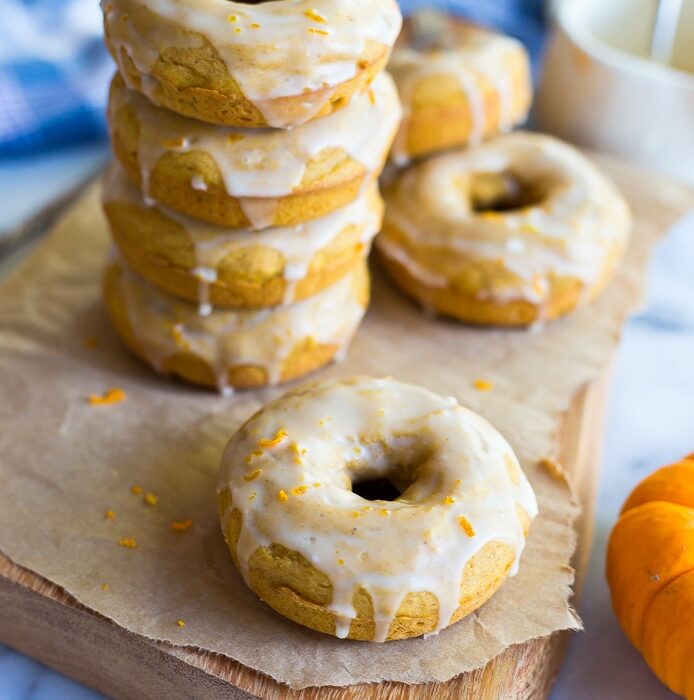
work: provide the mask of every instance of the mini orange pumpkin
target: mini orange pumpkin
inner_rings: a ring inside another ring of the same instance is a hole
[[[660,680],[672,690],[690,700],[694,700],[694,453],[680,462],[660,469],[640,483],[630,495],[610,536],[607,554],[607,577],[611,592],[613,609],[625,633]]]

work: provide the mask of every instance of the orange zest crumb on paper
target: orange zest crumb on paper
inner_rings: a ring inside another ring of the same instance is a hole
[[[308,487],[304,485],[300,485],[292,489],[291,493],[294,495],[302,495],[307,491]]]
[[[454,497],[450,496],[446,496],[443,501],[444,505],[450,505],[456,502],[456,500]]]
[[[474,380],[473,385],[477,390],[485,392],[493,390],[493,382],[480,378]]]
[[[562,467],[554,460],[550,458],[541,458],[538,463],[540,467],[544,468],[553,476],[558,479],[564,479],[564,473]]]
[[[461,515],[458,520],[460,526],[468,537],[475,537],[475,532],[473,527],[470,522],[465,516]]]
[[[142,492],[142,487],[136,484],[131,486],[130,490],[132,494],[137,495],[141,494]]]
[[[100,585],[100,589],[104,592],[106,592],[110,589],[110,585],[107,583],[105,582]]]
[[[100,395],[93,394],[89,396],[88,402],[92,406],[98,406],[116,404],[125,401],[127,397],[125,392],[122,389],[113,387],[107,390],[104,394]]]
[[[182,619],[178,619],[180,620],[177,620],[176,625],[180,628],[182,628],[186,626],[186,622]]]
[[[184,533],[191,529],[193,525],[193,520],[189,518],[184,520],[176,521],[172,521],[170,524],[170,529],[174,532],[179,533]]]
[[[280,490],[277,495],[278,500],[281,502],[285,502],[289,500],[289,498],[287,494],[284,490]]]
[[[112,508],[111,510],[110,508],[105,511],[104,515],[105,519],[115,519],[116,515],[116,513]]]
[[[158,502],[158,498],[154,493],[148,492],[144,497],[144,501],[146,505],[151,506],[156,506]]]
[[[133,538],[123,538],[118,541],[118,544],[121,546],[129,549],[133,549],[137,547],[137,541]]]

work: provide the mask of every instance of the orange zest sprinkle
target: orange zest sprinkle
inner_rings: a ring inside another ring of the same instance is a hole
[[[480,378],[474,380],[473,384],[474,388],[480,391],[486,392],[491,391],[494,387],[493,382]]]
[[[450,496],[446,496],[443,501],[444,505],[450,505],[456,502],[456,500],[454,497]]]
[[[115,519],[116,515],[116,513],[112,508],[111,510],[110,508],[106,510],[104,515],[105,519]]]
[[[308,488],[306,485],[301,485],[292,489],[291,493],[294,495],[300,495],[298,496],[305,494]]]
[[[519,476],[517,464],[513,458],[509,453],[504,453],[504,463],[506,467],[507,472],[513,484],[519,484]]]
[[[339,558],[341,559],[338,559],[338,563],[340,566],[344,566],[344,563],[345,565],[344,559]]]
[[[314,488],[318,488],[322,485],[321,482],[314,482],[313,485]]]
[[[289,498],[286,492],[283,489],[278,491],[277,497],[280,502],[285,502],[289,500]]]
[[[358,518],[362,515],[360,511],[353,511],[352,513],[352,517],[354,518]]]
[[[526,223],[525,223],[520,226],[520,231],[523,232],[535,235],[539,235],[539,230],[534,226],[530,224]]]
[[[243,477],[244,481],[245,481],[249,482],[254,480],[259,477],[262,472],[262,470],[261,469],[257,469],[253,471],[244,475]]]
[[[183,148],[186,144],[186,138],[181,136],[176,138],[168,139],[163,142],[163,146],[167,148]]]
[[[465,516],[461,515],[458,519],[458,523],[468,537],[475,537],[475,532],[473,527],[470,522]]]
[[[292,452],[296,455],[301,456],[305,455],[307,453],[307,449],[305,448],[300,448],[297,442],[292,442],[289,447]]]
[[[172,521],[170,524],[170,528],[173,532],[181,534],[186,532],[192,528],[193,524],[193,520],[189,518],[183,520],[177,521]]]
[[[240,34],[242,31],[243,30],[239,27],[236,27],[234,30],[234,31],[236,34]]]
[[[328,36],[330,33],[326,31],[321,29],[310,27],[307,31],[312,34],[317,35]]]
[[[257,492],[254,491],[249,495],[248,500],[250,502],[254,501],[257,495]]]
[[[133,549],[137,547],[137,541],[133,538],[123,538],[118,541],[118,544],[121,546],[129,549]]]
[[[379,514],[382,516],[389,516],[391,513],[391,511],[387,509],[383,508],[379,510]]]
[[[258,440],[258,445],[261,447],[268,448],[276,446],[280,444],[287,436],[287,431],[284,429],[280,429],[272,439],[262,439]]]
[[[231,23],[236,23],[238,19],[237,15],[230,14],[227,18],[227,21]]]
[[[304,12],[304,14],[306,17],[318,23],[325,23],[327,22],[326,18],[321,15],[314,9],[309,9]]]
[[[102,591],[106,592],[109,590],[110,586],[108,583],[105,582],[101,584],[100,587]]]
[[[231,133],[227,135],[227,142],[230,143],[234,143],[239,141],[243,139],[244,138],[243,134],[233,133]]]
[[[258,23],[251,23],[249,26],[254,29],[259,29],[261,25]]]
[[[152,506],[156,506],[158,502],[158,498],[154,493],[148,492],[144,497],[144,501],[147,505]]]
[[[96,395],[94,394],[90,395],[88,401],[91,406],[97,406],[115,404],[125,401],[127,397],[125,392],[121,389],[116,387],[108,389],[103,395]]]
[[[184,628],[186,626],[186,622],[182,619],[180,619],[176,621],[176,625],[180,628]]]
[[[141,494],[142,492],[142,487],[136,484],[131,486],[130,490],[132,494],[137,495]]]
[[[499,222],[504,221],[504,216],[498,212],[492,211],[483,211],[478,215],[482,218],[494,222]]]

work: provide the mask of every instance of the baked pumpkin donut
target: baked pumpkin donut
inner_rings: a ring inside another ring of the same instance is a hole
[[[129,347],[142,359],[160,373],[171,374],[191,383],[217,388],[222,394],[230,394],[233,389],[273,385],[303,376],[327,364],[346,349],[364,314],[369,298],[369,274],[364,260],[353,272],[318,294],[293,305],[255,311],[214,310],[207,314],[199,314],[197,306],[162,292],[115,260],[107,266],[104,277],[104,296],[107,310],[115,329]]]
[[[355,92],[360,90],[384,68],[402,23],[396,0],[282,0],[251,2],[223,0],[102,0],[106,42],[128,86],[145,94],[154,103],[183,115],[216,124],[235,126],[289,128],[329,114],[347,104]]]
[[[386,74],[380,74],[368,90],[356,96],[347,108],[328,117],[289,131],[216,127],[189,119],[156,107],[139,94],[127,89],[118,75],[114,78],[110,91],[109,116],[114,152],[131,180],[149,197],[179,212],[207,222],[229,227],[261,229],[271,226],[289,226],[318,218],[350,203],[358,194],[366,180],[380,174],[402,115],[394,81]]]
[[[390,61],[389,69],[395,80],[403,103],[404,119],[392,152],[394,162],[401,164],[436,151],[470,144],[475,145],[484,139],[508,130],[525,120],[532,98],[531,70],[526,50],[519,41],[444,14],[427,10],[416,14],[406,22]]]
[[[510,446],[498,432],[480,416],[460,406],[453,397],[445,398],[423,388],[386,379],[359,378],[325,381],[292,392],[262,408],[231,438],[222,460],[218,499],[222,528],[233,559],[248,586],[277,612],[307,627],[342,638],[380,642],[438,632],[481,606],[517,568],[531,520],[538,513],[534,494]]]
[[[354,202],[322,219],[290,227],[274,228],[258,232],[228,229],[203,223],[147,203],[118,167],[113,167],[106,176],[102,192],[103,204],[113,238],[123,258],[134,271],[163,290],[187,300],[197,302],[203,309],[208,305],[236,308],[256,308],[296,302],[318,293],[354,269],[370,250],[372,239],[380,229],[384,206],[375,181],[370,182]]]
[[[552,137],[516,131],[471,149],[441,155],[404,171],[386,194],[386,212],[383,231],[376,241],[380,256],[398,288],[429,310],[470,323],[520,326],[553,319],[596,297],[610,279],[630,236],[630,215],[628,206],[613,184],[578,150]]]

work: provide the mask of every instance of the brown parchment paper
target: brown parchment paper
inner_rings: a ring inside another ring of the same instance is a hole
[[[573,572],[568,564],[575,545],[572,524],[578,511],[565,480],[537,464],[539,459],[555,454],[558,420],[579,388],[597,375],[615,347],[622,323],[638,299],[649,246],[666,224],[689,204],[656,182],[646,189],[623,170],[620,179],[633,204],[637,220],[635,241],[617,278],[599,303],[539,332],[478,330],[424,316],[376,276],[373,305],[345,362],[318,373],[317,377],[356,374],[390,375],[452,395],[493,422],[512,443],[539,497],[540,514],[533,526],[518,574],[475,614],[434,637],[377,645],[336,640],[304,629],[276,615],[247,590],[232,565],[219,531],[214,498],[218,462],[226,441],[239,424],[279,390],[240,393],[228,400],[157,376],[130,355],[110,329],[100,302],[99,276],[109,246],[94,187],[0,290],[0,549],[15,562],[66,588],[78,601],[132,631],[151,638],[222,653],[295,688],[392,680],[410,683],[442,681],[485,664],[507,646],[580,624],[569,604]],[[128,392],[125,403],[91,408],[86,397],[115,386]],[[153,508],[129,490],[134,483],[159,496]],[[184,534],[172,533],[169,522],[191,517],[195,525]],[[495,390],[484,394],[471,387],[476,377],[493,381]],[[133,550],[118,545],[120,538],[134,538],[139,545]],[[116,512],[114,520],[103,517],[108,507]]]

